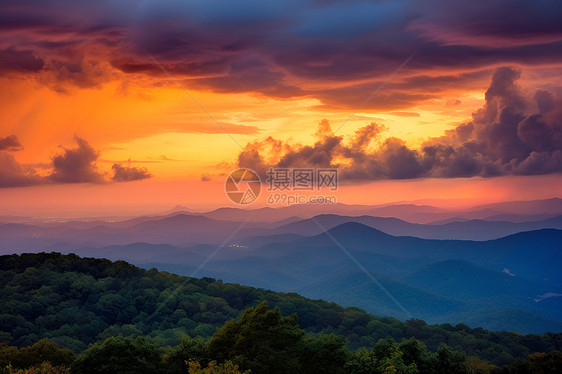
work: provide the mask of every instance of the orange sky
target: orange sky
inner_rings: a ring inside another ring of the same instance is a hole
[[[224,181],[217,177],[214,181],[204,182],[191,180],[170,182],[150,180],[108,184],[80,184],[48,185],[23,188],[6,188],[0,192],[0,203],[2,207],[2,215],[16,215],[45,217],[122,216],[162,213],[171,209],[178,205],[196,211],[204,211],[224,206],[251,208],[266,206],[269,193],[264,188],[257,202],[247,206],[239,206],[230,201],[224,191]],[[494,178],[409,180],[401,181],[380,181],[358,186],[341,186],[338,191],[322,194],[336,197],[338,202],[350,204],[383,204],[391,202],[412,202],[452,208],[463,208],[484,203],[521,200],[544,199],[562,195],[553,194],[553,187],[562,187],[562,177],[555,175],[532,177],[504,177]],[[281,204],[273,204],[272,207],[281,207]]]
[[[560,143],[562,68],[556,46],[562,42],[562,34],[547,26],[551,20],[548,12],[540,8],[526,10],[542,22],[518,26],[483,10],[441,8],[433,13],[415,6],[343,5],[320,7],[299,4],[294,10],[285,4],[252,6],[252,13],[244,12],[245,3],[226,17],[216,7],[188,9],[173,0],[167,9],[149,1],[130,11],[104,2],[58,8],[49,1],[35,8],[20,8],[13,4],[2,9],[13,21],[0,31],[0,141],[17,141],[22,146],[0,149],[0,187],[0,214],[78,215],[140,212],[164,210],[179,204],[201,209],[230,204],[223,192],[224,175],[238,167],[239,145],[258,144],[268,137],[281,141],[287,151],[301,157],[302,146],[324,141],[315,136],[320,121],[327,120],[334,131],[353,114],[338,133],[345,149],[330,162],[352,163],[347,175],[358,176],[345,181],[336,196],[342,203],[373,203],[435,199],[462,204],[510,199],[517,200],[562,196]],[[388,154],[397,151],[415,155],[424,171],[390,176],[388,171],[365,171],[365,156],[373,163],[394,162]],[[92,147],[84,176],[73,180],[71,151],[77,148],[78,137]],[[344,162],[341,153],[352,150],[356,131],[372,123],[385,126],[383,131],[372,135],[364,148]],[[520,112],[519,127],[502,128],[500,111],[510,105]],[[437,159],[431,159],[425,149],[429,142],[444,147]],[[461,140],[458,125],[475,122],[470,137]],[[128,174],[119,179],[113,175],[116,163]],[[63,171],[52,162],[57,156],[67,163]],[[465,162],[482,163],[481,169],[470,171]],[[372,10],[374,18],[367,23],[362,14]],[[493,119],[484,119],[492,109],[499,111]],[[229,136],[210,118],[209,113],[229,132]],[[180,89],[174,79],[180,80],[189,93]],[[259,154],[265,159],[285,156]],[[365,101],[376,88],[383,86],[373,97]],[[253,32],[257,26],[263,31],[262,37]],[[529,122],[539,115],[543,122]],[[536,138],[541,130],[547,140]],[[336,20],[330,13],[344,14]],[[457,159],[446,159],[451,151]],[[392,48],[386,41],[395,39]]]
[[[60,152],[60,146],[72,148],[75,134],[87,140],[101,154],[96,163],[101,172],[110,175],[112,163],[131,161],[131,165],[147,167],[153,177],[146,180],[121,183],[32,186],[0,189],[1,214],[53,216],[105,215],[110,214],[123,215],[162,211],[179,204],[196,209],[208,209],[231,204],[223,192],[224,174],[235,169],[239,146],[227,135],[181,90],[171,84],[153,87],[142,80],[139,85],[129,85],[125,90],[120,81],[110,82],[96,88],[74,89],[65,93],[55,92],[33,81],[3,78],[2,107],[10,109],[0,112],[3,134],[16,134],[24,148],[15,155],[20,164],[46,165],[44,169],[38,168],[40,173],[48,172],[50,159]],[[323,119],[328,119],[334,129],[350,115],[350,110],[318,109],[319,101],[313,98],[282,100],[264,97],[259,94],[226,94],[192,90],[191,94],[243,145],[269,136],[297,143],[312,144],[317,124]],[[341,187],[336,194],[339,202],[354,204],[380,203],[426,199],[444,199],[443,205],[543,198],[561,196],[562,176],[541,177],[463,178],[448,179],[436,178],[401,181],[388,180]],[[399,111],[362,110],[341,131],[340,135],[348,135],[371,121],[386,125],[385,137],[396,136],[416,148],[429,137],[435,137],[470,118],[471,113],[482,105],[486,81],[480,90],[457,90],[445,93],[443,98]],[[202,182],[201,175],[209,176],[212,181]],[[262,198],[255,206],[266,204]]]

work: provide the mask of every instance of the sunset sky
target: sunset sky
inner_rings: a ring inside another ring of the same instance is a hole
[[[444,199],[443,204],[562,197],[562,11],[559,1],[519,1],[453,2],[442,0],[412,1],[276,1],[161,0],[155,1],[35,1],[0,1],[0,215],[68,215],[129,214],[172,209],[177,203],[197,210],[232,205],[223,192],[225,175],[241,166],[261,172],[272,166],[295,167],[339,167],[341,184],[337,199],[343,203],[376,203]]]

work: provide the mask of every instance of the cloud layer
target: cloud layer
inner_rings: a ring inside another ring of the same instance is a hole
[[[112,169],[114,173],[111,179],[116,182],[125,182],[146,179],[152,177],[146,168],[142,168],[132,167],[130,165],[124,166],[116,163],[112,165]]]
[[[58,91],[65,91],[74,87],[93,87],[123,76],[142,75],[161,80],[167,79],[162,71],[149,60],[151,55],[188,87],[227,93],[250,92],[276,98],[313,97],[330,107],[348,108],[357,106],[356,97],[364,97],[415,51],[415,58],[407,65],[398,82],[389,85],[383,96],[371,104],[378,109],[395,110],[434,99],[444,88],[471,84],[470,74],[478,74],[501,64],[524,66],[559,66],[562,53],[562,10],[557,0],[548,0],[532,3],[522,0],[492,0],[476,4],[459,4],[444,0],[357,1],[276,0],[265,2],[253,0],[230,1],[208,0],[90,1],[73,2],[28,0],[23,3],[3,2],[0,6],[0,74],[36,76],[40,82]]]
[[[21,165],[10,152],[19,151],[22,147],[15,134],[0,139],[0,187],[19,187],[53,183],[63,184],[68,183],[93,183],[98,184],[112,182],[125,182],[146,179],[152,177],[146,168],[139,168],[128,165],[123,165],[116,163],[112,165],[113,175],[108,179],[107,175],[99,170],[96,163],[99,157],[99,153],[85,140],[75,136],[76,148],[62,148],[62,152],[54,156],[51,161],[49,174],[41,176],[32,166]]]
[[[14,135],[10,135],[2,138],[0,136],[0,151],[15,151],[20,150],[23,148],[17,137]]]
[[[53,172],[47,177],[55,182],[62,183],[100,183],[104,182],[104,176],[99,172],[95,163],[99,155],[91,145],[82,138],[74,137],[78,147],[71,149],[64,149],[62,154],[57,155],[52,160]]]
[[[429,139],[418,149],[411,148],[403,140],[393,137],[382,139],[386,127],[373,123],[359,129],[351,139],[344,140],[342,136],[333,136],[329,124],[325,119],[320,123],[317,133],[318,141],[313,145],[291,145],[272,138],[248,144],[245,151],[239,155],[238,162],[239,166],[253,169],[263,174],[270,167],[339,167],[342,180],[412,179],[428,177],[445,178],[482,176],[487,177],[506,175],[530,175],[562,172],[562,98],[546,90],[536,90],[530,98],[517,83],[520,71],[505,66],[495,71],[485,97],[485,105],[474,113],[472,120],[447,131],[442,137]]]

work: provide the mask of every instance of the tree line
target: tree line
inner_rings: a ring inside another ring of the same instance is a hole
[[[392,338],[381,339],[370,347],[352,351],[346,347],[346,338],[332,334],[310,334],[299,327],[297,315],[283,316],[278,307],[271,309],[265,301],[255,307],[247,308],[239,319],[228,321],[207,341],[200,337],[192,338],[185,335],[177,347],[159,347],[153,339],[143,336],[130,337],[116,336],[93,344],[79,355],[50,341],[42,340],[30,346],[20,348],[0,343],[0,374],[111,374],[115,373],[156,374],[240,374],[244,373],[265,374],[414,374],[421,373],[450,374],[489,373],[558,373],[562,366],[562,354],[558,351],[531,354],[525,361],[519,361],[509,366],[499,368],[475,357],[467,358],[463,351],[455,351],[443,343],[435,352],[428,350],[424,343],[414,338],[405,339],[398,343]]]

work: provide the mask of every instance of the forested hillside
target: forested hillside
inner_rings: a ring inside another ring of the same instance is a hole
[[[363,372],[358,369],[367,362],[376,362],[379,368],[385,359],[403,362],[405,372],[416,372],[424,365],[458,364],[467,357],[476,357],[495,365],[511,364],[536,352],[549,352],[562,349],[562,334],[526,335],[449,325],[429,326],[419,320],[399,321],[392,318],[376,317],[356,308],[346,308],[319,300],[310,300],[295,294],[285,294],[226,283],[209,278],[187,278],[154,270],[144,270],[125,263],[53,253],[0,256],[0,341],[5,343],[0,351],[0,364],[7,366],[23,350],[30,349],[44,338],[70,350],[62,364],[74,365],[76,373],[81,364],[86,369],[91,355],[102,355],[108,345],[126,345],[127,349],[154,350],[153,364],[164,370],[164,361],[180,354],[179,367],[187,372],[184,361],[192,359],[193,372],[215,360],[221,365],[230,360],[242,370],[251,369],[253,373],[274,372],[271,368],[266,369],[259,353],[248,355],[246,349],[275,332],[281,336],[271,348],[266,341],[258,346],[272,350],[266,356],[294,366],[294,372],[315,372],[309,367],[317,367],[323,353],[337,361],[350,372]],[[199,357],[191,351],[199,348]],[[412,337],[419,340],[401,341]],[[266,334],[264,329],[274,329]]]

